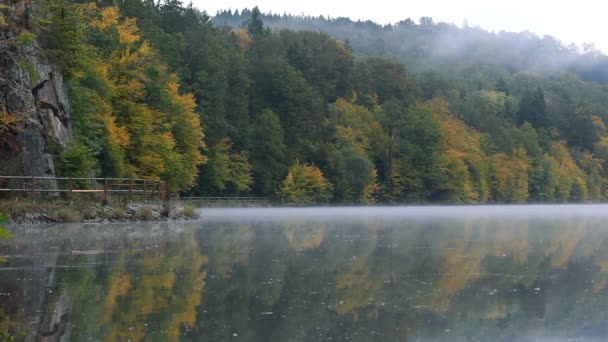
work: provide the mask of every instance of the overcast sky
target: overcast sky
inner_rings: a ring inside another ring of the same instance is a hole
[[[541,36],[551,35],[566,43],[592,43],[604,53],[608,53],[608,37],[606,33],[608,26],[606,19],[608,4],[601,0],[552,0],[504,0],[500,1],[490,0],[403,0],[399,1],[379,0],[368,1],[288,0],[258,0],[254,1],[244,0],[192,0],[196,8],[207,11],[211,16],[221,9],[234,9],[253,8],[256,4],[264,12],[318,15],[337,17],[348,17],[354,20],[371,20],[382,24],[398,22],[409,17],[415,20],[423,16],[431,16],[436,22],[443,21],[461,26],[466,20],[470,26],[477,26],[492,31],[513,31],[518,32],[528,30]]]

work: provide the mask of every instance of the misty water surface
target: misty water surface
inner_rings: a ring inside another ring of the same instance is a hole
[[[0,254],[8,260],[0,266],[0,287],[1,329],[19,333],[22,339],[44,341],[199,341],[301,341],[548,340],[604,341],[608,335],[608,206],[596,205],[558,206],[259,209],[203,209],[203,219],[191,222],[14,227],[15,239],[0,243]]]

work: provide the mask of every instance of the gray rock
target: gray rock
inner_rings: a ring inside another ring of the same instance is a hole
[[[0,147],[0,160],[10,160],[12,165],[0,165],[0,174],[9,174],[13,175],[17,172],[23,175],[32,176],[51,176],[55,174],[53,157],[50,152],[53,146],[65,146],[71,138],[71,119],[70,108],[66,88],[58,68],[51,64],[42,52],[41,48],[35,43],[30,47],[14,48],[8,42],[8,34],[0,35],[0,108],[21,119],[21,129],[8,139],[15,142],[9,146]],[[49,182],[46,187],[56,187],[56,184]],[[33,81],[37,82],[36,86],[31,85]]]

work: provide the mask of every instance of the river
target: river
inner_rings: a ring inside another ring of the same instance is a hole
[[[22,341],[370,341],[500,341],[559,340],[604,341],[608,336],[608,205],[531,205],[521,206],[314,208],[294,209],[201,209],[202,219],[190,222],[97,224],[66,224],[12,227],[14,238],[0,242],[0,254],[6,261],[0,264],[0,335],[9,333]]]

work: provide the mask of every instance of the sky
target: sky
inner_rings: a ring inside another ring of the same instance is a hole
[[[348,17],[354,20],[371,20],[381,24],[394,23],[407,18],[415,20],[424,16],[432,17],[435,22],[446,22],[462,26],[465,21],[471,26],[478,26],[486,30],[498,32],[502,30],[516,32],[529,31],[541,36],[550,35],[567,44],[574,43],[578,44],[591,43],[603,52],[608,54],[608,37],[605,33],[608,26],[605,9],[608,9],[608,4],[601,0],[504,0],[500,1],[490,0],[410,0],[392,1],[388,0],[356,1],[304,0],[297,1],[283,0],[232,0],[228,1],[210,0],[192,0],[195,7],[213,16],[220,9],[235,9],[252,8],[257,5],[262,12],[301,14],[317,16],[321,15],[333,17]]]

